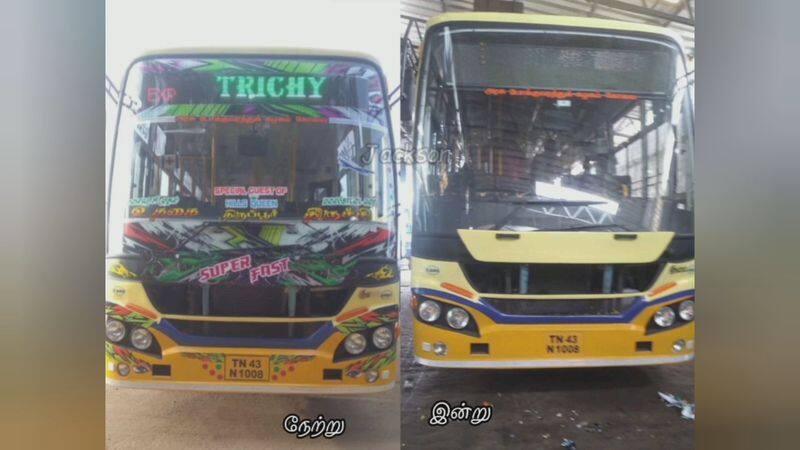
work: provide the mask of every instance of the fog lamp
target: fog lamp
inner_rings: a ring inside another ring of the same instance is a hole
[[[421,302],[418,310],[420,318],[426,322],[432,322],[436,321],[439,317],[441,312],[441,308],[438,303],[428,300]]]
[[[433,345],[433,353],[439,356],[443,356],[447,355],[447,348],[446,344],[439,342],[438,342]]]
[[[106,322],[106,326],[105,330],[107,338],[113,342],[120,342],[125,336],[126,331],[125,327],[123,323],[117,320],[113,319],[107,319]]]
[[[379,376],[379,372],[376,370],[373,369],[366,371],[365,376],[367,382],[369,383],[373,383],[377,380]]]
[[[356,355],[361,353],[365,350],[367,343],[366,338],[362,335],[358,333],[351,333],[345,340],[344,346],[346,351],[352,355]]]
[[[658,310],[654,316],[654,320],[657,325],[661,327],[669,327],[674,323],[675,319],[675,312],[669,306],[665,306]]]
[[[121,363],[117,364],[117,371],[120,375],[124,377],[129,375],[130,371],[130,367],[128,364],[124,363]]]
[[[684,340],[680,339],[676,341],[673,344],[672,348],[674,352],[678,353],[683,351],[684,350],[686,345]]]

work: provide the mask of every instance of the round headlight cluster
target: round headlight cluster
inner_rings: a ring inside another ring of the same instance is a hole
[[[654,322],[659,326],[663,328],[669,327],[674,324],[676,316],[674,310],[668,306],[664,306],[655,313],[654,318]]]
[[[436,321],[439,317],[441,313],[441,308],[437,302],[427,300],[422,302],[419,306],[418,311],[420,317],[423,321],[431,323]]]
[[[674,325],[678,319],[683,322],[691,322],[694,318],[694,300],[685,300],[685,301],[660,308],[653,317],[653,321],[659,328],[668,328]]]
[[[117,320],[113,319],[106,319],[106,325],[105,332],[108,339],[113,342],[120,342],[125,336],[126,332],[125,325],[121,322]]]
[[[371,342],[373,350],[383,351],[387,349],[391,346],[395,339],[393,325],[387,325],[378,327],[373,330],[370,336],[367,331],[350,333],[344,340],[343,345],[344,349],[348,354],[356,356],[360,355],[370,348],[369,343]]]
[[[447,325],[451,328],[457,330],[462,330],[468,326],[470,319],[469,313],[464,309],[460,307],[444,305],[432,300],[425,300],[418,305],[417,312],[420,319],[425,322],[432,323],[439,321],[444,307],[445,309],[444,319]]]

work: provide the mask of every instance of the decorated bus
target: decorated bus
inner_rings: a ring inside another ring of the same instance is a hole
[[[109,384],[138,387],[297,393],[362,393],[390,389],[397,375],[399,277],[396,260],[396,176],[393,164],[376,157],[379,152],[394,152],[386,86],[378,64],[365,55],[337,52],[214,49],[206,51],[166,51],[136,59],[127,70],[114,140],[108,198],[107,287],[105,302],[106,379]]]
[[[414,355],[421,364],[440,367],[477,368],[521,368],[643,365],[682,362],[694,358],[693,105],[691,98],[691,75],[679,37],[660,27],[587,18],[494,13],[451,13],[434,18],[428,25],[422,52],[415,117],[415,198],[412,237],[412,304],[414,319]]]

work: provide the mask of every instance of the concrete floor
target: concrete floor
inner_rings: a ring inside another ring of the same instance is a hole
[[[400,437],[399,400],[399,382],[390,392],[360,396],[302,396],[185,392],[106,387],[106,449],[202,449],[223,448],[242,449],[357,448],[398,449]],[[283,418],[292,412],[303,418],[315,418],[319,413],[328,418],[346,417],[345,433],[333,439],[299,439],[285,432],[282,427]]]
[[[402,291],[402,378],[405,384],[402,394],[402,445],[404,449],[429,448],[500,448],[561,449],[562,437],[575,441],[577,449],[693,449],[694,422],[681,419],[679,409],[666,407],[656,392],[662,391],[693,400],[694,366],[692,362],[677,365],[619,368],[527,370],[505,371],[438,369],[421,366],[413,362],[409,290],[404,287]],[[476,427],[464,422],[451,423],[443,427],[432,427],[427,424],[432,405],[439,400],[446,400],[452,405],[465,401],[470,405],[478,405],[488,402],[494,407],[491,420]]]

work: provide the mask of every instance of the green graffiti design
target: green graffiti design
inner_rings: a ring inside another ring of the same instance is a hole
[[[394,322],[397,320],[398,314],[396,310],[381,314],[374,311],[370,311],[359,316],[336,325],[338,331],[346,335],[367,329],[376,328],[384,324]]]
[[[110,303],[106,303],[105,308],[105,315],[109,318],[145,328],[149,328],[155,323],[154,319],[145,316],[122,306]]]
[[[149,268],[150,273],[157,281],[164,282],[179,282],[192,275],[201,269],[212,265],[222,260],[222,255],[211,255],[202,257],[184,256],[182,254],[180,258],[163,257],[157,259],[161,264],[161,270],[156,273],[158,265],[151,265]],[[213,282],[218,280],[209,280]]]
[[[235,65],[225,61],[219,60],[209,60],[207,65],[202,66],[194,68],[193,71],[198,72],[202,72],[209,73],[218,72],[230,69],[241,69]]]
[[[291,270],[301,272],[319,282],[325,286],[332,286],[339,285],[349,274],[356,265],[356,261],[354,260],[346,264],[338,265],[334,265],[323,259],[316,259],[318,260],[293,262],[291,266]]]

